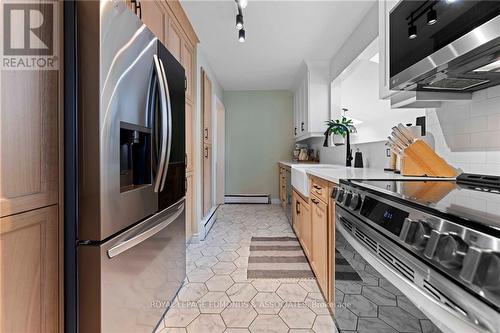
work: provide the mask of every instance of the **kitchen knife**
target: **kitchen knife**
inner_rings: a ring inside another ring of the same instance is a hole
[[[393,130],[393,132],[391,134],[393,138],[394,139],[398,139],[394,141],[401,143],[402,144],[404,148],[408,147],[412,142],[408,140],[401,134],[397,128],[398,127],[394,127]]]
[[[406,147],[400,143],[399,143],[397,139],[395,141],[394,138],[390,137],[388,137],[389,142],[394,146],[399,149],[399,150],[404,151],[404,150]]]
[[[406,137],[410,142],[414,142],[417,138],[415,136],[407,127],[400,123],[397,126],[397,127],[402,135]]]

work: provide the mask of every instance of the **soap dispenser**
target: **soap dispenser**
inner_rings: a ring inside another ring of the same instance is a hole
[[[362,154],[359,150],[359,148],[357,148],[357,150],[355,154],[354,165],[355,168],[363,168],[363,159]]]

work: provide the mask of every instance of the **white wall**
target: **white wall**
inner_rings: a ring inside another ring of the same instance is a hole
[[[428,131],[434,134],[436,145],[436,151],[454,166],[461,168],[464,172],[500,175],[500,86],[496,86],[474,93],[472,101],[452,102],[445,102],[440,109],[427,109]]]
[[[291,159],[294,140],[292,135],[293,127],[292,93],[288,91],[225,91],[224,98],[226,113],[226,143],[225,147],[226,167],[226,179],[225,186],[227,195],[242,194],[258,194],[271,195],[272,199],[278,199],[278,161]]]

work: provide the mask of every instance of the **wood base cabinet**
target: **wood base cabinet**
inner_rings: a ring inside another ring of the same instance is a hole
[[[0,332],[57,332],[59,328],[59,302],[58,215],[58,205],[48,207],[6,217],[0,219],[0,261],[2,266],[0,276]]]
[[[306,256],[311,260],[312,250],[312,235],[311,214],[310,207],[308,201],[295,191],[293,191],[292,201],[293,205],[292,207],[293,211],[293,218],[292,220],[293,228],[302,247]]]
[[[329,277],[328,268],[329,249],[328,238],[329,234],[328,221],[328,206],[323,202],[313,197],[311,199],[312,241],[313,247],[311,265],[316,275],[318,283],[321,289],[328,294],[329,287],[328,282],[328,275]]]
[[[303,198],[297,191],[293,190],[292,201],[292,226],[315,275],[319,286],[325,298],[331,306],[333,303],[334,261],[334,232],[335,224],[334,219],[335,203],[330,198],[331,191],[335,185],[312,176],[310,183],[310,199]]]

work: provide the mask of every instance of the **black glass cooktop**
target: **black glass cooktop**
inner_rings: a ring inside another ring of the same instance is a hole
[[[447,219],[453,220],[458,218],[473,223],[478,223],[490,228],[500,231],[500,188],[483,187],[475,185],[458,183],[455,181],[432,181],[410,180],[391,181],[383,180],[352,180],[353,184],[364,187],[370,190],[380,192],[384,194],[394,196],[411,204],[423,206],[427,209],[445,215]]]

